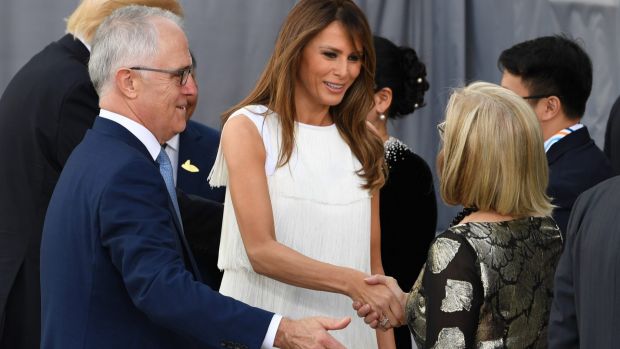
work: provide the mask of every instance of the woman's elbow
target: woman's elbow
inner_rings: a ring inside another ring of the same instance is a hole
[[[269,276],[270,272],[273,268],[273,266],[269,259],[269,254],[268,248],[260,247],[255,247],[246,249],[247,255],[250,263],[254,271],[255,272],[262,275]]]

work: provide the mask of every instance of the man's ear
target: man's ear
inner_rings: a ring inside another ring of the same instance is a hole
[[[388,87],[384,87],[375,93],[375,109],[379,114],[383,114],[387,112],[391,106],[392,98],[392,90]]]
[[[556,96],[550,96],[544,100],[542,120],[540,121],[546,121],[550,120],[554,118],[562,112],[562,104],[560,99]]]
[[[139,79],[135,79],[132,70],[126,68],[122,68],[116,71],[115,78],[115,83],[120,92],[128,98],[133,99],[137,97],[140,83]]]

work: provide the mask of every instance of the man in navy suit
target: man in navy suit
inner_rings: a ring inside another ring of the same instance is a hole
[[[107,0],[103,1],[83,0],[67,20],[66,35],[46,47],[29,60],[14,76],[0,98],[0,164],[0,256],[0,349],[38,349],[40,345],[40,292],[39,255],[43,222],[49,201],[62,169],[69,155],[93,123],[99,111],[97,94],[88,76],[89,45],[98,26],[114,9],[130,4],[141,4],[157,6],[181,15],[181,6],[177,0]]]
[[[208,174],[215,160],[219,144],[220,133],[212,128],[194,121],[188,120],[186,129],[180,134],[167,141],[166,151],[171,159],[176,187],[186,194],[192,194],[187,197],[180,196],[181,213],[188,241],[204,283],[208,285],[215,290],[219,289],[223,273],[217,266],[223,209],[223,204],[225,193],[225,188],[211,188],[207,180]],[[207,218],[204,211],[205,205],[200,204],[202,198],[210,200],[210,214]],[[188,97],[188,115],[190,115],[191,103]]]
[[[611,176],[611,168],[605,156],[592,140],[586,127],[581,122],[592,87],[592,64],[587,54],[575,41],[563,36],[546,36],[520,43],[502,52],[497,63],[503,72],[501,85],[511,90],[526,99],[534,109],[540,123],[545,142],[544,144],[550,171],[547,194],[552,198],[552,203],[557,206],[552,214],[563,235],[566,231],[570,211],[577,197],[586,190]]]
[[[198,92],[196,95],[188,98],[187,115],[187,125],[184,131],[167,142],[169,146],[166,150],[171,158],[172,163],[175,168],[175,182],[178,188],[189,194],[197,195],[204,198],[218,202],[223,203],[225,196],[225,187],[211,188],[207,180],[207,177],[215,161],[219,147],[220,137],[220,132],[199,122],[190,120],[196,108],[198,101]],[[196,79],[195,70],[196,72],[197,63],[194,55],[190,52],[193,66],[192,77]]]
[[[274,346],[285,348],[343,348],[325,330],[344,328],[350,319],[335,320],[320,318],[292,320],[249,306],[219,294],[202,283],[186,241],[175,196],[171,164],[162,145],[185,128],[187,97],[196,93],[187,41],[178,17],[160,9],[130,6],[116,11],[101,24],[92,43],[89,73],[100,98],[100,115],[67,161],[52,196],[46,215],[41,246],[42,348],[190,348],[194,347],[267,348]]]
[[[176,187],[186,194],[191,194],[192,201],[182,197],[180,201],[182,218],[189,244],[204,282],[214,290],[218,290],[220,286],[223,272],[218,269],[217,264],[221,231],[221,219],[223,215],[223,204],[225,196],[225,188],[211,188],[207,180],[208,174],[215,161],[219,145],[220,132],[201,123],[190,120],[196,108],[198,100],[198,89],[196,94],[188,97],[187,112],[186,116],[187,126],[183,132],[174,136],[166,142],[165,150],[170,158],[173,168],[173,174]],[[196,197],[212,200],[209,217],[205,216],[204,205],[196,204],[196,201],[201,202]],[[196,59],[190,51],[193,66],[192,77],[195,81]]]

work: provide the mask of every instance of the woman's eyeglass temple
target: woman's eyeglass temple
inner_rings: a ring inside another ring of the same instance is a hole
[[[445,129],[446,122],[444,121],[436,125],[440,138],[443,140]]]

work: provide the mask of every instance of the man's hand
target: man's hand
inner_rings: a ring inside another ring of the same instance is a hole
[[[285,349],[347,349],[327,333],[328,330],[339,330],[344,328],[350,323],[351,319],[347,317],[339,320],[330,318],[320,317],[312,317],[296,320],[283,318],[280,323],[274,342],[274,347]]]

